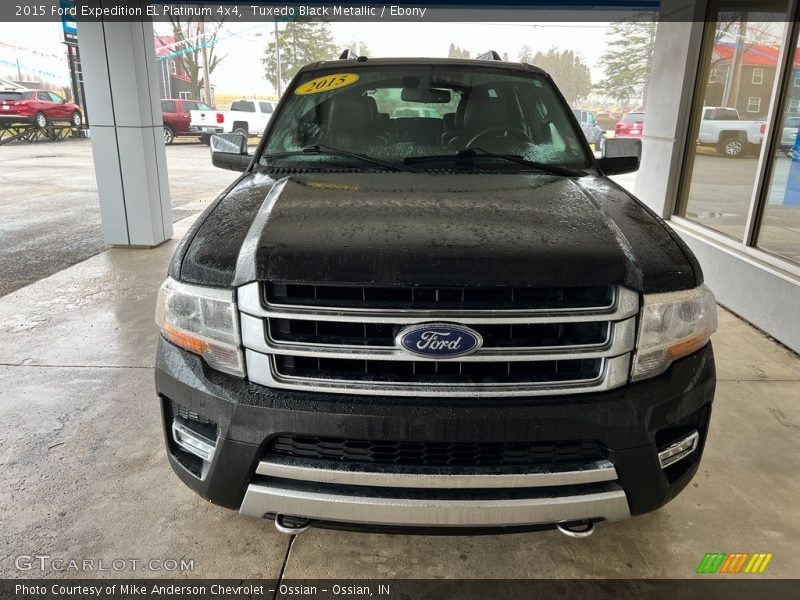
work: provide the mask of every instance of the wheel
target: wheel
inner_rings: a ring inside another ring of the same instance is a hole
[[[171,145],[174,141],[174,132],[170,126],[163,126],[164,142],[165,145]]]
[[[34,123],[39,129],[45,128],[48,124],[48,120],[46,116],[43,112],[37,112],[34,118]]]
[[[70,121],[73,126],[78,127],[82,124],[82,117],[80,112],[76,111],[72,113]]]
[[[744,155],[746,151],[745,145],[739,138],[732,137],[722,140],[717,146],[717,151],[722,155],[728,158],[738,158]]]
[[[237,128],[233,130],[233,133],[239,134],[245,136],[246,138],[249,137],[248,132],[247,130],[241,127],[237,127]]]

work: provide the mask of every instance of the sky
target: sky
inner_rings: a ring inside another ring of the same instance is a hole
[[[510,59],[516,60],[521,47],[528,44],[534,52],[552,47],[578,52],[591,69],[593,82],[603,77],[603,70],[597,63],[605,48],[607,24],[593,22],[577,23],[359,23],[330,23],[335,42],[344,48],[357,39],[366,43],[372,56],[405,56],[446,57],[451,42],[474,53],[493,49],[502,55],[507,52]],[[272,23],[236,23],[226,25],[226,35],[218,44],[219,54],[227,56],[211,77],[218,93],[264,96],[274,92],[264,78],[261,60],[266,46],[274,30]],[[22,71],[33,71],[59,78],[58,85],[68,85],[68,75],[60,23],[0,23],[0,77],[16,77],[16,60],[20,61]],[[170,31],[164,24],[155,24],[166,34]]]

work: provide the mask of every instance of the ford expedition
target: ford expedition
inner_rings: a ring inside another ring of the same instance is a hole
[[[177,248],[158,298],[156,319],[160,329],[155,376],[169,461],[180,479],[207,500],[253,517],[272,519],[282,532],[297,533],[310,526],[431,533],[483,533],[557,528],[574,538],[591,534],[597,521],[616,521],[658,509],[686,486],[698,468],[708,429],[715,386],[715,369],[710,337],[716,328],[716,303],[690,250],[659,217],[608,177],[638,169],[641,140],[608,140],[602,158],[595,158],[571,110],[549,76],[537,67],[494,60],[357,58],[315,63],[302,68],[288,87],[252,156],[242,135],[224,134],[211,138],[213,164],[243,173],[197,220]]]

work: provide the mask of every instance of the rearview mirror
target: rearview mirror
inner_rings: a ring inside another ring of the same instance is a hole
[[[622,139],[607,139],[604,144],[602,157],[598,161],[601,171],[606,175],[615,175],[629,173],[637,171],[640,165],[641,151],[641,139],[624,138]]]
[[[249,165],[251,157],[247,153],[247,139],[244,135],[236,133],[211,135],[210,144],[212,163],[215,167],[237,171],[245,171]]]
[[[451,99],[451,91],[444,89],[404,87],[401,93],[401,99],[406,102],[429,103],[448,103]]]

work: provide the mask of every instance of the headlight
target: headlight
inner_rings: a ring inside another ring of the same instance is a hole
[[[183,284],[168,277],[159,290],[156,311],[156,322],[165,338],[175,344],[202,357],[211,368],[241,377],[245,375],[238,320],[233,291]]]
[[[657,375],[665,371],[673,361],[689,354],[704,346],[717,328],[716,304],[713,293],[703,285],[695,289],[684,291],[645,295],[638,337],[637,352],[633,362],[632,379],[637,380]]]

